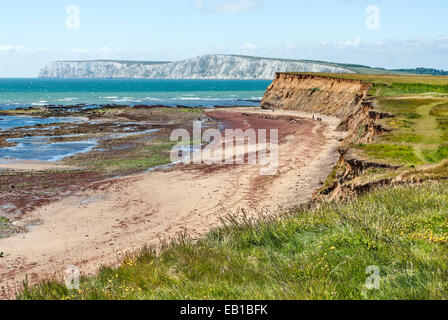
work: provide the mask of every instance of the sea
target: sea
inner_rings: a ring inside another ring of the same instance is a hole
[[[156,105],[213,108],[217,106],[258,106],[266,89],[272,81],[266,80],[178,80],[156,79],[42,79],[38,78],[26,79],[5,79],[0,79],[0,110],[21,108],[35,106],[55,105],[59,106],[82,105],[86,108],[90,108],[100,105]],[[16,145],[12,147],[0,148],[0,160],[7,159],[48,161],[56,161],[78,153],[87,152],[96,146],[95,141],[86,141],[75,143],[49,143],[49,137],[40,136],[29,138],[20,138],[12,140]],[[75,118],[53,118],[43,119],[32,117],[0,116],[0,136],[2,131],[16,128],[41,124],[55,124],[70,121],[80,121]]]
[[[13,109],[19,107],[50,105],[73,105],[77,104],[96,105],[102,104],[151,105],[157,105],[199,107],[211,108],[217,106],[245,105],[246,106],[257,105],[271,81],[263,80],[193,80],[137,79],[38,79],[0,79],[0,109]]]

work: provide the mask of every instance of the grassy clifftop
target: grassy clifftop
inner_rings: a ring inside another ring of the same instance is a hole
[[[338,74],[316,73],[300,73],[330,78],[339,79],[361,80],[367,82],[372,83],[373,85],[370,91],[370,95],[377,97],[392,96],[408,94],[439,94],[448,95],[448,76],[412,75],[370,74]]]
[[[424,97],[407,96],[403,97],[392,97],[379,99],[377,104],[380,110],[394,114],[395,118],[387,119],[381,121],[382,125],[391,131],[378,138],[374,143],[366,145],[359,145],[358,147],[366,152],[366,154],[373,158],[406,166],[416,166],[426,164],[434,164],[448,158],[448,97],[436,96],[438,97]]]
[[[430,179],[448,179],[448,172],[445,160],[448,156],[447,126],[448,120],[448,76],[409,76],[352,74],[342,75],[319,74],[316,76],[332,79],[360,80],[371,84],[368,94],[360,108],[353,111],[343,122],[344,126],[350,133],[343,145],[340,162],[317,195],[334,199],[346,199],[367,192],[376,186],[398,183],[421,182]]]

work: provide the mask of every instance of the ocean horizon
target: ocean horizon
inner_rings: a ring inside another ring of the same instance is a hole
[[[94,105],[114,104],[133,105],[143,104],[148,105],[156,105],[198,107],[211,108],[215,106],[230,106],[234,105],[247,106],[256,106],[271,82],[267,80],[185,80],[175,79],[171,80],[165,79],[58,79],[36,78],[0,78],[0,109],[11,109],[34,106],[57,105],[75,105],[79,104]]]

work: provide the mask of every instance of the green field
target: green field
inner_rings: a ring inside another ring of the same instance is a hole
[[[395,164],[407,166],[412,166],[437,163],[447,158],[448,136],[448,98],[438,97],[433,98],[409,96],[401,97],[378,98],[377,105],[380,110],[394,114],[395,118],[383,120],[382,125],[392,131],[377,139],[374,143],[367,145],[361,145],[355,146],[365,151],[366,155],[373,159]]]

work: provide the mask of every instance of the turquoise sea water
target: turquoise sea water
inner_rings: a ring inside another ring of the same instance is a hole
[[[137,104],[199,107],[230,106],[237,105],[256,106],[261,99],[265,90],[272,81],[206,80],[164,80],[142,79],[0,79],[0,109],[12,109],[23,107],[45,105],[69,105],[84,104],[88,106],[103,104],[116,104],[137,105]],[[0,158],[27,160],[56,161],[73,154],[89,151],[96,146],[96,141],[89,140],[71,143],[50,143],[48,137],[43,136],[13,139],[9,142],[17,143],[14,147],[0,148]],[[44,119],[29,117],[0,116],[0,132],[12,128],[33,126],[39,124],[56,124],[61,122],[80,121],[80,119],[66,118],[54,118]]]
[[[126,104],[133,105],[140,104],[177,106],[175,105],[211,107],[218,105],[257,105],[253,100],[260,100],[271,81],[259,80],[168,80],[146,79],[0,79],[0,108],[12,108],[52,104],[52,105],[95,104]]]

